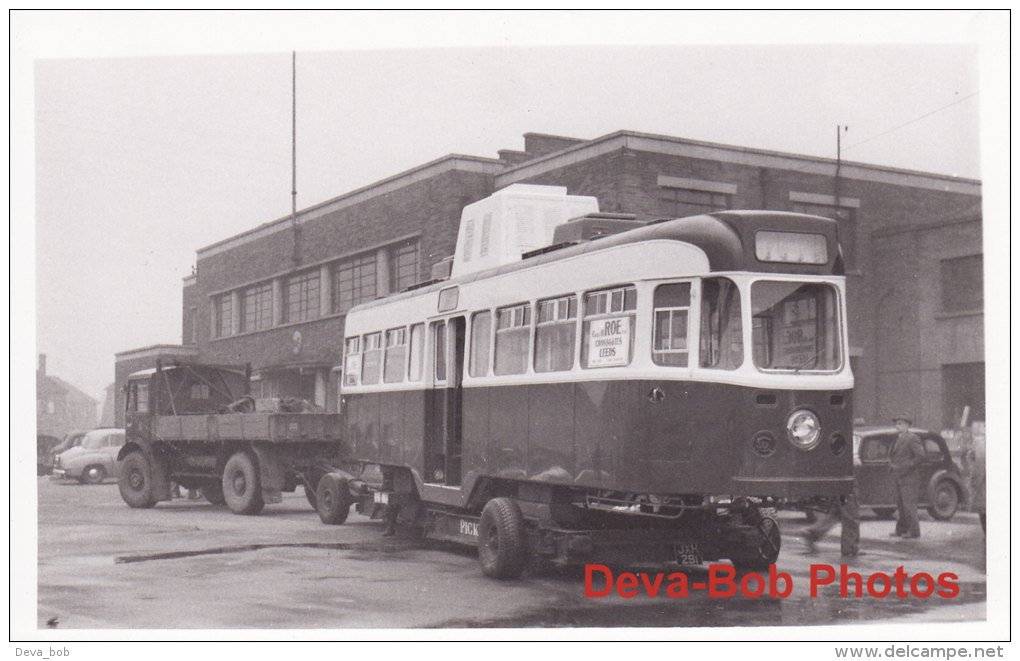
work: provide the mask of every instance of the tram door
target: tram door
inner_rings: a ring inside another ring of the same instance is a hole
[[[461,433],[462,406],[462,381],[465,347],[466,321],[464,317],[456,317],[447,320],[432,322],[430,329],[430,347],[434,372],[434,384],[429,394],[425,456],[425,480],[430,483],[457,486],[461,485],[462,458]]]

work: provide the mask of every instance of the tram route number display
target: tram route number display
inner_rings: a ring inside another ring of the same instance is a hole
[[[815,301],[807,297],[786,301],[784,312],[784,322],[779,349],[779,364],[785,365],[800,366],[811,361],[816,352],[817,317]]]
[[[591,322],[589,329],[587,364],[588,368],[623,366],[629,363],[630,327],[631,317],[625,316],[595,321]]]

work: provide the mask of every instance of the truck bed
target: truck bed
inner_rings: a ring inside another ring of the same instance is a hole
[[[303,413],[253,412],[199,415],[162,416],[155,418],[153,430],[155,437],[162,441],[179,442],[205,442],[216,443],[230,441],[257,441],[273,443],[340,442],[343,415],[335,413]]]

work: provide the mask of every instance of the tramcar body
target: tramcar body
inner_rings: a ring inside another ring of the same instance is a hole
[[[833,219],[779,212],[728,211],[660,222],[468,274],[356,307],[347,315],[342,395],[345,435],[354,459],[392,468],[411,477],[422,501],[475,510],[494,492],[547,486],[569,498],[611,503],[617,497],[655,503],[678,497],[693,505],[713,497],[802,498],[848,493],[852,483],[852,376],[849,365],[843,268]]]

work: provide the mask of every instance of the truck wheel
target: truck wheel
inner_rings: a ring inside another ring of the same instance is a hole
[[[479,540],[478,547],[479,560],[483,571],[489,577],[500,579],[514,579],[519,577],[523,570],[526,558],[526,549],[524,535],[524,519],[517,504],[511,498],[501,497],[490,500],[484,507],[478,527]]]
[[[93,465],[85,468],[80,476],[79,481],[84,484],[90,484],[95,485],[102,484],[106,477],[106,471],[101,465]]]
[[[944,521],[951,519],[955,514],[958,509],[961,498],[956,486],[949,479],[942,479],[937,483],[932,491],[932,497],[931,504],[927,509],[930,516],[935,520]]]
[[[221,506],[225,504],[225,498],[223,490],[222,483],[218,481],[210,481],[201,485],[200,489],[203,497],[210,503],[217,506]]]
[[[317,508],[321,522],[330,525],[339,525],[344,523],[348,517],[351,505],[351,501],[348,482],[337,474],[327,473],[319,481],[316,494]]]
[[[238,451],[227,460],[224,470],[222,482],[222,489],[225,501],[229,509],[235,514],[250,515],[258,514],[264,508],[264,503],[261,492],[261,487],[258,466],[254,457],[246,451]]]
[[[123,460],[118,481],[119,490],[123,500],[132,508],[151,508],[155,506],[156,499],[153,493],[150,463],[142,452],[132,451]]]

